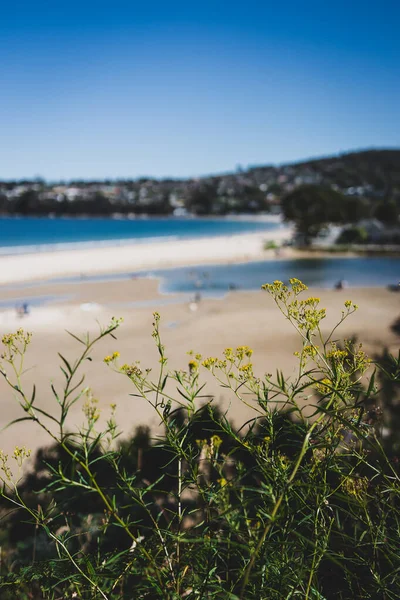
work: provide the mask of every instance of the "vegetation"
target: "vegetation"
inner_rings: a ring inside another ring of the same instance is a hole
[[[304,239],[304,244],[309,245],[313,237],[317,236],[321,231],[325,227],[330,223],[344,223],[348,221],[347,208],[347,200],[344,195],[330,188],[326,187],[311,185],[303,185],[285,196],[282,200],[282,210],[284,215],[287,220],[293,222],[296,226],[297,231]]]
[[[343,230],[336,243],[340,245],[343,244],[360,244],[365,243],[368,239],[368,234],[364,227],[354,227]]]
[[[134,403],[149,402],[165,431],[153,441],[144,427],[130,440],[120,441],[113,406],[105,428],[101,428],[98,404],[79,374],[92,349],[104,336],[114,336],[120,321],[114,320],[94,338],[74,336],[82,351],[75,363],[60,355],[64,384],[62,389],[53,388],[56,409],[49,414],[39,406],[35,389],[28,394],[23,385],[23,362],[31,337],[21,330],[3,337],[2,372],[21,406],[21,418],[46,431],[53,446],[37,455],[33,471],[18,480],[18,473],[30,451],[18,446],[10,459],[1,453],[2,547],[1,597],[25,599],[158,599],[277,599],[397,599],[400,594],[400,495],[398,462],[382,434],[385,415],[375,403],[382,393],[390,401],[400,380],[400,359],[387,355],[378,376],[361,346],[351,339],[339,344],[336,337],[337,327],[358,308],[346,300],[337,326],[325,337],[320,329],[326,315],[317,297],[301,298],[307,287],[294,278],[288,287],[278,281],[263,287],[299,334],[298,371],[292,380],[282,374],[257,376],[251,362],[252,351],[249,347],[227,348],[221,358],[191,354],[185,370],[168,372],[167,354],[160,338],[159,315],[155,313],[153,335],[160,357],[159,371],[154,374],[137,363],[124,364],[117,351],[103,360],[111,369],[132,381]],[[207,395],[200,370],[209,370],[223,389],[235,395],[253,411],[253,418],[236,429]],[[72,432],[66,425],[70,408],[84,397],[85,426]]]

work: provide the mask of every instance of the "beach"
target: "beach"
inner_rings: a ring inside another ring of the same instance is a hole
[[[237,262],[262,259],[268,256],[263,247],[266,242],[274,242],[279,244],[291,237],[292,227],[283,226],[278,228],[261,232],[236,235],[174,240],[146,241],[94,247],[86,247],[58,250],[49,249],[45,252],[32,252],[28,254],[12,254],[0,256],[0,284],[17,283],[51,278],[122,272],[136,272],[150,269],[205,264]]]
[[[155,433],[160,425],[152,409],[142,400],[131,396],[135,391],[129,379],[109,369],[102,359],[117,350],[120,354],[120,364],[140,361],[142,368],[150,368],[156,379],[159,366],[159,357],[152,335],[153,311],[161,314],[160,330],[171,370],[187,368],[190,350],[209,356],[222,357],[224,348],[248,345],[254,350],[253,361],[255,374],[274,373],[278,367],[288,376],[295,372],[297,360],[293,353],[299,348],[299,338],[267,293],[260,290],[264,280],[257,282],[258,291],[231,291],[219,297],[208,297],[202,293],[200,301],[193,302],[193,294],[177,293],[161,294],[158,279],[144,276],[149,270],[192,265],[233,264],[265,259],[276,261],[278,276],[280,259],[273,250],[263,250],[266,241],[281,242],[290,237],[291,228],[283,227],[272,231],[221,237],[145,242],[120,246],[85,248],[0,257],[0,299],[4,306],[0,313],[0,335],[11,332],[21,327],[33,333],[25,364],[24,384],[29,392],[35,383],[38,406],[53,415],[57,414],[58,406],[51,389],[52,383],[59,391],[63,384],[58,351],[72,362],[83,348],[75,339],[66,333],[66,329],[79,336],[88,332],[93,336],[114,317],[123,317],[124,321],[117,333],[117,340],[106,338],[93,350],[93,362],[84,361],[85,384],[91,388],[101,410],[100,423],[104,424],[109,416],[111,404],[117,404],[117,420],[125,435],[131,434],[138,425],[149,425]],[[361,307],[339,330],[338,338],[355,337],[364,344],[365,351],[372,356],[384,349],[397,350],[399,337],[389,328],[399,315],[399,295],[381,287],[357,287],[339,291],[315,287],[310,293],[321,297],[321,305],[327,308],[328,314],[323,330],[328,331],[340,317],[344,301],[349,297]],[[0,448],[9,453],[17,441],[34,450],[49,442],[47,435],[33,423],[22,422],[1,432]],[[202,376],[207,384],[205,394],[214,397],[237,425],[253,416],[251,409],[216,384],[208,372],[203,369]],[[0,379],[1,402],[0,429],[11,421],[24,416],[13,391]],[[72,431],[83,424],[83,398],[72,409],[68,425]],[[89,276],[136,273],[123,279],[89,281]],[[29,303],[29,313],[21,318],[15,309],[15,305]],[[295,251],[284,248],[283,253],[296,257]],[[68,277],[76,277],[70,281],[63,281]]]
[[[22,328],[34,332],[25,363],[26,372],[24,379],[27,391],[36,383],[38,405],[52,414],[57,414],[58,405],[51,391],[51,383],[59,390],[63,382],[58,351],[73,361],[82,348],[78,342],[66,333],[65,328],[78,335],[89,331],[92,336],[98,331],[99,324],[106,325],[112,316],[125,318],[115,339],[106,338],[94,349],[92,362],[85,361],[83,370],[86,374],[85,384],[91,387],[101,410],[101,424],[109,417],[111,404],[117,404],[117,420],[125,435],[130,435],[139,424],[147,424],[156,432],[159,424],[151,408],[141,399],[131,396],[135,391],[128,378],[112,371],[103,361],[104,357],[116,351],[120,353],[120,364],[140,361],[142,368],[151,368],[157,379],[159,356],[151,334],[154,309],[161,314],[160,330],[168,358],[168,369],[187,369],[189,349],[207,356],[221,357],[224,348],[248,344],[254,351],[253,360],[255,373],[260,376],[267,372],[274,373],[277,368],[282,369],[286,376],[294,375],[297,363],[294,353],[300,345],[297,334],[265,291],[231,292],[222,298],[202,299],[193,311],[193,304],[182,295],[168,296],[168,301],[159,293],[157,279],[138,278],[132,280],[90,283],[83,282],[74,286],[74,299],[32,309],[26,317],[20,319],[12,309],[0,312],[0,334]],[[361,307],[337,332],[337,338],[356,336],[364,346],[365,351],[372,356],[387,347],[396,352],[400,338],[389,328],[399,315],[399,295],[384,288],[352,288],[340,291],[312,289],[310,293],[321,297],[321,306],[328,308],[328,316],[324,323],[325,332],[339,320],[344,301],[349,297]],[[47,435],[34,424],[23,422],[1,432],[0,448],[9,453],[17,441],[34,450],[49,441]],[[208,383],[204,393],[212,395],[226,409],[236,425],[253,416],[251,410],[217,385],[204,368],[201,377]],[[24,416],[13,391],[1,379],[0,390],[2,401],[0,427],[4,426],[10,421]],[[36,292],[65,297],[71,290],[70,284],[48,284]],[[72,430],[83,424],[82,399],[73,408],[69,425]],[[34,288],[17,291],[21,297],[36,293]],[[142,302],[141,309],[131,305],[131,301]],[[10,289],[2,295],[15,293]]]

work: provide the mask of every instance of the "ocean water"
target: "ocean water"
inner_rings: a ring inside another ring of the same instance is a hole
[[[349,258],[329,257],[327,258],[317,258],[269,260],[240,264],[177,268],[161,271],[153,271],[152,275],[161,279],[160,288],[162,292],[185,292],[198,293],[205,296],[210,295],[221,295],[230,290],[252,290],[259,289],[262,284],[272,282],[277,279],[286,282],[291,278],[296,277],[310,287],[333,288],[339,280],[346,280],[348,287],[397,286],[400,280],[400,257],[353,257]]]
[[[228,291],[243,290],[259,290],[264,283],[270,283],[277,279],[287,282],[290,278],[295,277],[301,280],[310,287],[333,288],[339,280],[345,280],[349,288],[360,287],[385,287],[390,286],[397,290],[400,279],[400,257],[353,257],[349,258],[330,257],[318,258],[269,260],[236,264],[194,266],[137,272],[128,272],[100,275],[72,276],[32,282],[16,283],[0,286],[0,298],[2,290],[15,290],[35,288],[48,285],[69,284],[74,295],[74,287],[81,284],[130,280],[146,277],[157,278],[160,283],[160,291],[165,294],[179,293],[188,300],[198,294],[202,297],[223,297]],[[136,305],[134,297],[125,297],[123,304]],[[7,302],[8,307],[15,304],[15,299]],[[47,302],[51,301],[44,297]]]
[[[12,253],[54,249],[73,246],[108,245],[116,243],[138,242],[152,239],[178,239],[230,235],[243,233],[258,232],[274,229],[280,226],[278,223],[247,220],[210,219],[192,218],[165,218],[131,219],[82,218],[77,219],[59,218],[10,218],[2,217],[0,221],[0,253]]]

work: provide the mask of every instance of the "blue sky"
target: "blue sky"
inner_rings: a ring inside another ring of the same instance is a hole
[[[278,163],[360,148],[400,146],[400,2],[388,0],[286,1],[257,1],[149,2],[72,0],[66,2],[19,0],[1,5],[0,29],[0,179],[41,176],[51,179],[157,176],[189,176],[233,170],[239,165]]]

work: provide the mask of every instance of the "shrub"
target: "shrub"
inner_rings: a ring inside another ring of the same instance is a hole
[[[362,244],[368,242],[368,234],[364,227],[352,227],[343,230],[340,235],[336,243],[339,244]]]
[[[31,338],[21,330],[3,337],[2,374],[18,396],[23,417],[46,431],[54,446],[36,457],[35,472],[17,481],[7,457],[2,453],[2,510],[15,509],[5,520],[9,536],[3,543],[2,597],[37,598],[132,599],[216,598],[263,599],[304,598],[308,599],[399,598],[399,476],[397,464],[386,457],[380,438],[380,412],[372,407],[378,391],[371,363],[361,346],[346,340],[341,346],[334,339],[336,328],[325,338],[320,329],[326,312],[315,297],[300,299],[307,287],[294,278],[288,287],[277,281],[263,288],[272,295],[283,316],[294,325],[302,342],[296,376],[290,380],[278,371],[275,377],[254,373],[250,347],[227,348],[220,358],[191,355],[185,370],[170,372],[159,329],[159,315],[155,313],[153,335],[160,357],[159,371],[155,375],[137,363],[122,363],[118,351],[104,359],[110,368],[131,380],[136,401],[149,402],[163,426],[164,434],[153,441],[147,428],[140,428],[132,440],[120,442],[113,406],[106,428],[100,431],[98,404],[77,374],[93,348],[104,336],[114,335],[120,321],[114,320],[93,339],[74,337],[83,348],[80,357],[73,363],[61,356],[65,387],[53,390],[58,414],[45,412],[37,403],[35,391],[28,395],[22,381],[23,358]],[[200,370],[208,369],[224,390],[229,390],[250,408],[254,416],[239,429],[206,398]],[[69,432],[64,425],[70,408],[83,398],[86,427]],[[17,446],[12,461],[20,469],[29,451]],[[345,302],[338,326],[358,308],[350,301]],[[392,357],[393,376],[399,378],[400,362]]]
[[[275,250],[279,248],[278,244],[273,240],[269,240],[264,243],[264,250]]]

